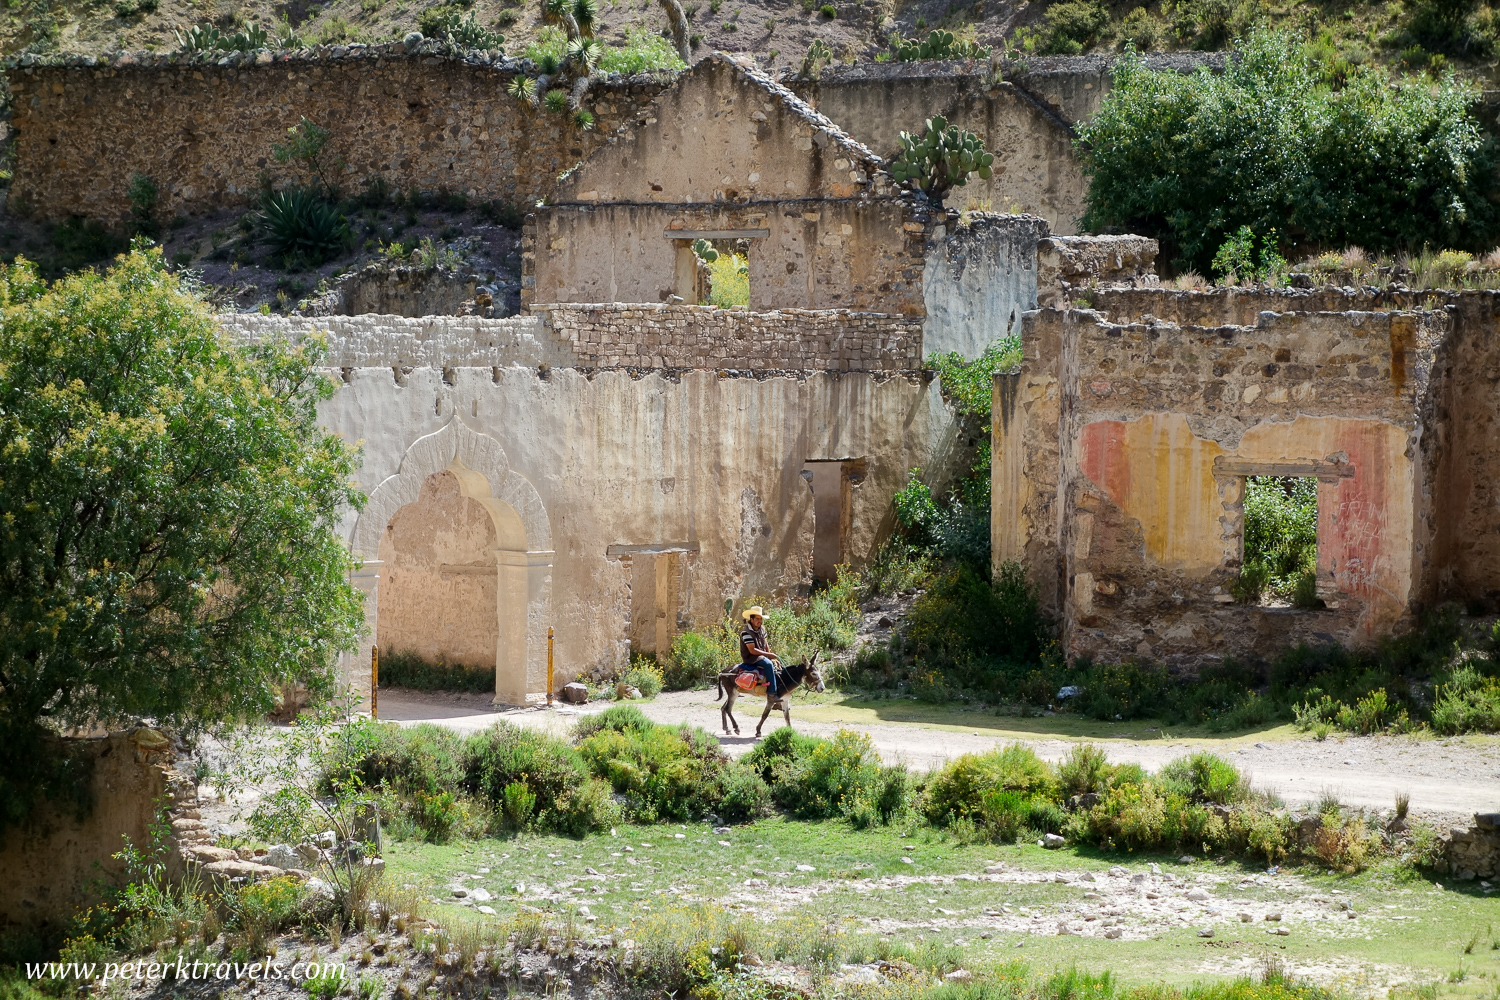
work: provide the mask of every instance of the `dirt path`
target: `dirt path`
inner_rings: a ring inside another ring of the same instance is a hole
[[[1277,733],[1218,739],[1096,739],[1112,761],[1138,763],[1151,771],[1198,748],[1214,749],[1251,775],[1254,787],[1279,793],[1291,807],[1307,805],[1329,790],[1347,805],[1382,810],[1391,808],[1398,793],[1409,793],[1413,813],[1438,822],[1468,824],[1475,812],[1500,811],[1500,742],[1490,738],[1422,740],[1399,737],[1350,737],[1319,742],[1284,729]],[[1045,737],[1003,729],[1006,720],[989,717],[983,723],[956,712],[950,722],[868,722],[867,713],[835,704],[793,708],[793,721],[800,732],[825,737],[844,727],[866,732],[886,761],[902,760],[915,769],[928,770],[964,753],[981,752],[1015,741],[1026,743],[1045,759],[1060,760],[1080,739]],[[500,719],[564,735],[581,714],[602,711],[608,704],[496,712],[485,696],[381,691],[380,717],[405,723],[434,722],[464,733],[485,728]],[[716,731],[720,715],[711,691],[669,692],[652,701],[637,703],[648,717],[665,724],[686,722]],[[720,738],[727,752],[736,757],[750,750],[759,713],[742,700],[738,715],[743,736]],[[766,733],[781,722],[779,714],[767,723]]]

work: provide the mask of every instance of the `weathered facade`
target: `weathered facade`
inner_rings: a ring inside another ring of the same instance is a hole
[[[995,391],[994,559],[1023,561],[1062,622],[1068,655],[1107,659],[1138,657],[1188,664],[1223,655],[1270,654],[1298,641],[1366,644],[1408,624],[1418,606],[1445,598],[1492,602],[1498,586],[1488,547],[1496,529],[1488,454],[1495,406],[1494,293],[1424,294],[1347,290],[1186,292],[1140,288],[1091,291],[1089,310],[1061,304],[1029,314],[1023,322],[1024,364],[1019,374],[997,377]],[[1317,479],[1317,590],[1323,608],[1241,606],[1230,594],[1243,556],[1243,493],[1246,476],[1303,476]]]

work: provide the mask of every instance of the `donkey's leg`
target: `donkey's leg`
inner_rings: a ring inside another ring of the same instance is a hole
[[[729,684],[729,689],[726,698],[726,702],[723,711],[729,723],[725,727],[725,733],[729,734],[729,725],[733,726],[734,735],[739,735],[739,731],[737,721],[732,713],[732,709],[736,701],[738,689]]]
[[[784,700],[781,705],[786,725],[790,728],[789,702]]]
[[[774,703],[772,698],[768,693],[766,701],[766,705],[759,723],[756,730],[755,736],[759,739],[763,727],[772,709]]]

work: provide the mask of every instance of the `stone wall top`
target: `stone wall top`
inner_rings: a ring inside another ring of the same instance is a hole
[[[545,310],[559,339],[571,345],[583,364],[605,367],[677,368],[711,368],[723,370],[806,370],[911,372],[921,368],[922,331],[920,318],[847,310],[786,309],[768,312],[679,304],[551,304],[531,307],[539,312]]]
[[[324,365],[331,368],[390,367],[418,368],[536,366],[542,364],[566,366],[578,363],[577,356],[555,337],[541,316],[522,316],[500,319],[448,316],[408,317],[368,314],[356,316],[292,317],[233,313],[218,317],[225,330],[239,342],[253,344],[277,338],[299,341],[316,331],[327,333],[329,352]]]

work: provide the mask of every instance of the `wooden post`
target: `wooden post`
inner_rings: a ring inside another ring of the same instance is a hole
[[[554,695],[554,673],[553,642],[554,632],[553,627],[549,626],[547,637],[547,706],[553,705]]]
[[[371,651],[371,719],[378,719],[378,646],[372,644]]]

